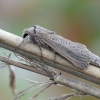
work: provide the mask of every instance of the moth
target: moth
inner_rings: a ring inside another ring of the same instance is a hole
[[[94,54],[89,51],[85,45],[75,42],[69,41],[71,40],[66,39],[63,37],[59,35],[58,35],[54,32],[46,29],[37,25],[34,26],[24,30],[23,37],[24,38],[21,44],[22,45],[27,44],[25,43],[30,42],[38,45],[40,48],[40,50],[42,46],[43,47],[45,48],[55,50],[53,51],[59,54],[68,60],[77,67],[82,69],[86,69],[90,63],[96,65],[96,66],[100,66],[100,58]]]

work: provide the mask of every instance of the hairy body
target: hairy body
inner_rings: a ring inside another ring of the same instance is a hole
[[[59,35],[58,35],[54,32],[46,29],[37,25],[35,25],[35,26],[24,30],[23,38],[24,38],[21,44],[22,45],[27,44],[25,43],[30,42],[36,44],[41,48],[42,47],[49,49],[52,49],[53,50],[68,60],[72,63],[77,67],[82,68],[80,69],[85,69],[87,68],[89,64],[94,64],[92,65],[100,66],[100,57],[99,57],[96,55],[90,52],[85,45],[75,42],[69,41],[71,40],[66,39],[63,37]]]

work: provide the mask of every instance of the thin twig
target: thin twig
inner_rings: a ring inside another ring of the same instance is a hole
[[[68,99],[75,96],[79,96],[86,95],[86,94],[78,92],[76,92],[74,93],[64,94],[58,97],[53,97],[48,99],[51,100],[63,100]]]
[[[37,92],[32,98],[32,100],[34,100],[34,98],[35,98],[46,89],[50,87],[52,84],[53,83],[49,84]]]
[[[48,76],[48,75],[40,71],[36,70],[35,66],[32,66],[28,65],[18,62],[16,62],[7,58],[0,56],[0,61],[4,62],[8,64],[16,66],[30,71],[38,73],[42,75]]]
[[[46,82],[41,82],[37,84],[34,84],[18,92],[14,100],[18,99],[32,91],[36,89],[44,86],[45,88],[44,88],[40,91],[37,93],[37,95],[43,91],[45,89],[46,89],[46,87],[54,83],[52,82],[54,81],[50,81]],[[36,96],[36,95],[35,94],[35,96]]]

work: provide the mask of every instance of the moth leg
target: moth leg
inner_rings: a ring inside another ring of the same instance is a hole
[[[54,64],[56,60],[56,54],[55,50],[51,48],[54,55]]]
[[[56,53],[57,52],[53,51],[54,55],[54,64],[56,60]]]
[[[38,45],[41,52],[41,62],[43,60],[42,56],[42,52],[41,43],[39,39],[37,37],[36,39],[37,45]]]
[[[18,45],[19,46],[15,48],[14,51],[14,52],[20,48],[22,46],[23,46],[29,42],[31,42],[30,37],[30,35],[28,35],[24,38],[23,38],[22,42]]]
[[[42,49],[40,44],[38,45],[41,52],[41,62],[43,60],[42,55]]]
[[[61,71],[59,74],[60,75],[62,75]]]

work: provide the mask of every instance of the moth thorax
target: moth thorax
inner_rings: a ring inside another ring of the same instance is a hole
[[[22,35],[24,39],[27,35],[28,35],[34,34],[34,27],[29,27],[31,28],[26,29],[23,31],[23,35]]]

